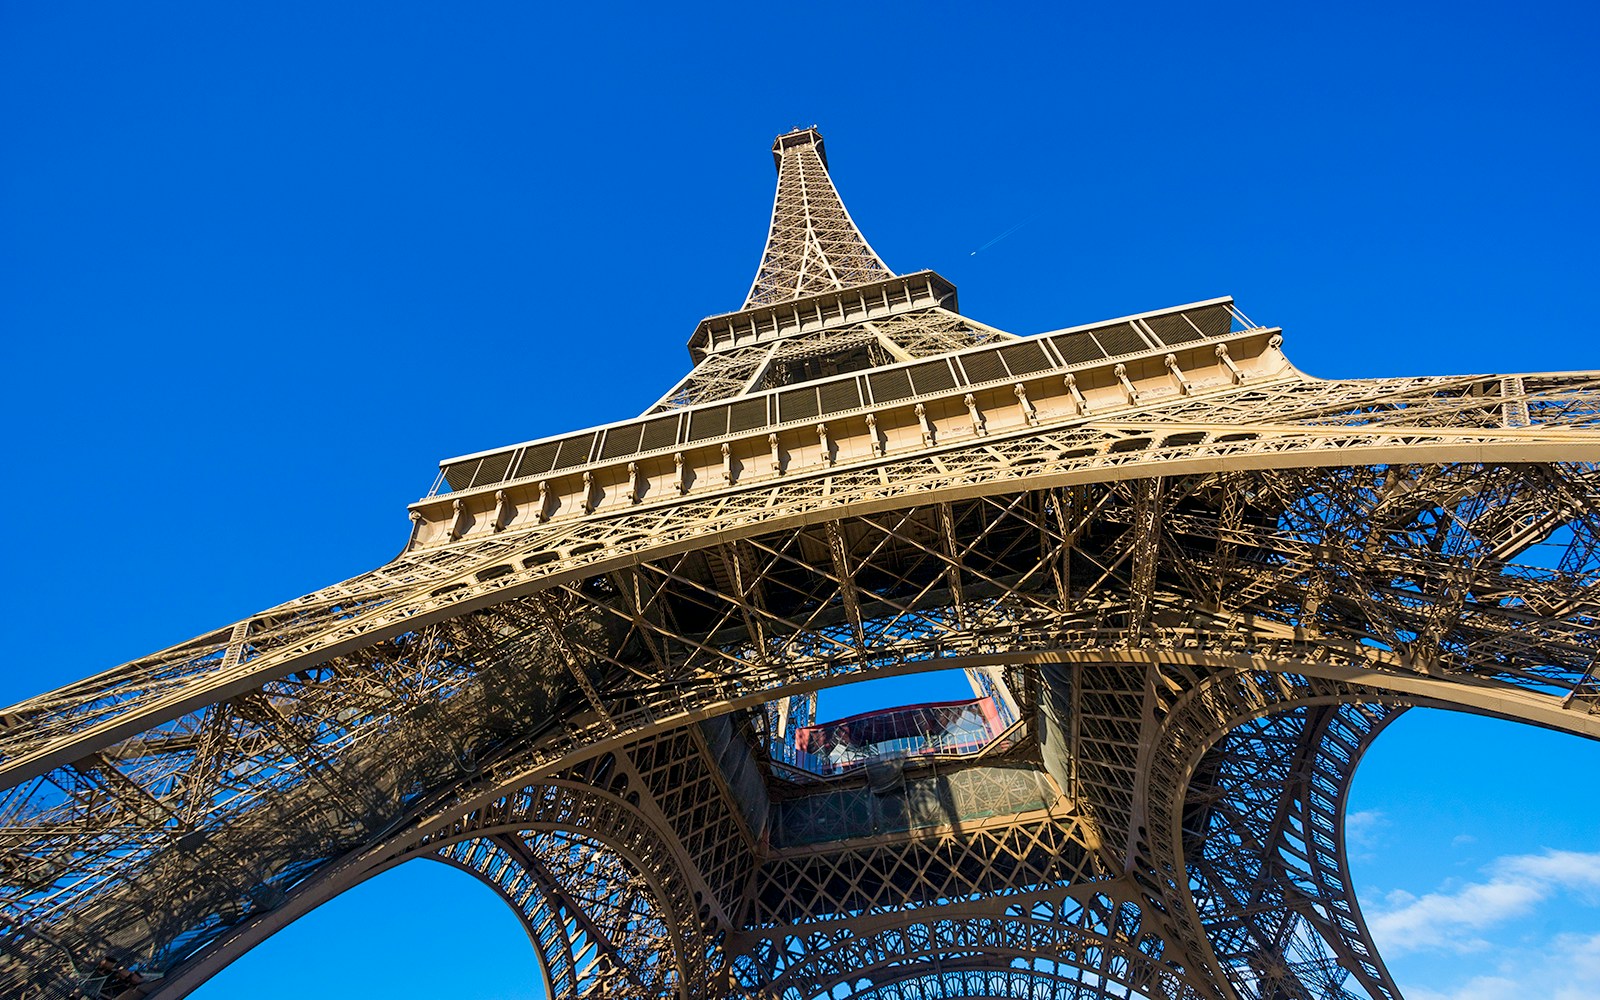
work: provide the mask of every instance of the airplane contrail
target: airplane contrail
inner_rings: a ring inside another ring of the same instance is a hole
[[[1031,221],[1031,216],[1016,224],[970,253],[969,255],[975,255],[991,247],[1015,232]]]

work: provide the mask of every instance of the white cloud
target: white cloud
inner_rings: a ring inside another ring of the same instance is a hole
[[[1600,852],[1590,853],[1567,851],[1547,851],[1542,855],[1516,856],[1502,859],[1493,867],[1502,875],[1551,884],[1559,888],[1591,894],[1600,889]]]
[[[1361,847],[1375,846],[1378,831],[1387,826],[1390,822],[1381,810],[1363,810],[1347,814],[1344,821],[1346,837],[1351,845]]]
[[[1488,883],[1470,883],[1453,892],[1428,894],[1408,899],[1392,893],[1389,900],[1399,907],[1369,919],[1369,927],[1385,952],[1397,954],[1421,949],[1448,948],[1460,951],[1476,950],[1488,944],[1466,933],[1483,929],[1528,912],[1548,894],[1546,887],[1536,882],[1497,879]]]
[[[1406,988],[1405,995],[1411,1000],[1522,1000],[1532,995],[1548,1000],[1593,1000],[1600,995],[1600,933],[1559,935],[1547,947],[1539,949],[1514,949],[1503,954],[1494,975],[1475,976],[1453,988],[1445,990]]]
[[[1562,891],[1574,891],[1589,899],[1600,899],[1600,852],[1547,851],[1542,854],[1506,856],[1486,867],[1487,881],[1445,886],[1419,897],[1405,892],[1392,892],[1385,898],[1386,908],[1369,915],[1368,925],[1381,952],[1394,955],[1425,950],[1475,951],[1489,947],[1489,943],[1475,933],[1528,913],[1538,904]],[[1597,971],[1600,975],[1600,958],[1595,958]]]

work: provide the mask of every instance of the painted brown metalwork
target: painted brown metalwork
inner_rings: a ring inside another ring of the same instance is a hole
[[[1365,927],[1346,869],[1343,816],[1352,773],[1381,726],[1412,705],[1471,711],[1599,739],[1600,372],[1319,381],[1288,363],[1280,330],[1254,325],[1226,297],[1023,338],[964,318],[950,283],[929,271],[896,276],[869,247],[834,191],[817,131],[778,137],[779,182],[767,247],[743,310],[703,320],[689,343],[694,369],[641,418],[443,461],[402,555],[384,567],[6,710],[0,745],[0,993],[24,997],[179,997],[295,918],[380,871],[420,857],[474,872],[519,913],[554,997],[1291,997],[1400,996]],[[990,744],[807,772],[784,754],[815,690],[875,676],[961,668],[1014,712]]]

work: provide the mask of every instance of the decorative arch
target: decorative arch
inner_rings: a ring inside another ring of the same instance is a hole
[[[1562,710],[1556,698],[1519,693],[1512,697],[1434,678],[1373,673],[1351,681],[1343,671],[1309,663],[1279,663],[1206,675],[1174,702],[1152,744],[1132,861],[1156,881],[1142,885],[1149,903],[1165,898],[1180,904],[1171,914],[1176,935],[1208,966],[1227,975],[1225,989],[1242,997],[1337,993],[1348,974],[1370,996],[1387,1000],[1400,996],[1369,934],[1349,880],[1342,823],[1349,785],[1361,756],[1383,726],[1406,707],[1432,707],[1493,716],[1595,738],[1592,716]],[[1265,755],[1244,753],[1251,766],[1228,775],[1230,742],[1270,739],[1290,742],[1297,748],[1274,759],[1275,774],[1258,768]],[[1275,811],[1265,837],[1245,814],[1252,804],[1270,804]],[[1193,829],[1195,819],[1204,812],[1233,815],[1204,831]],[[1246,901],[1265,918],[1255,922],[1237,915]],[[1257,893],[1256,900],[1233,898],[1234,916],[1222,894]],[[1203,796],[1192,790],[1196,781],[1216,783]],[[1221,835],[1223,843],[1207,851],[1210,835]],[[1217,867],[1222,857],[1231,857],[1231,871]]]
[[[876,990],[903,981],[937,979],[947,971],[993,969],[997,961],[1071,987],[1082,996],[1126,996],[1133,993],[1170,999],[1207,996],[1203,984],[1191,980],[1180,958],[1168,952],[1166,933],[1158,913],[1153,918],[1132,899],[1133,885],[1119,881],[881,915],[816,927],[795,927],[775,934],[770,931],[732,963],[734,985],[787,1000],[805,1000],[850,989],[864,979]]]
[[[916,975],[861,986],[846,993],[829,995],[854,1000],[1061,1000],[1066,997],[1074,1000],[1101,995],[1129,997],[1128,988],[1119,983],[1107,983],[1102,986],[1087,986],[1081,977],[1027,967],[991,968],[969,968],[957,963],[945,963],[935,973]]]
[[[423,858],[444,862],[479,877],[516,911],[534,943],[553,998],[599,995],[655,999],[706,997],[724,965],[719,934],[679,868],[666,837],[628,801],[625,779],[612,780],[603,754],[564,776],[500,793],[491,803],[419,834],[415,830],[392,838],[379,848],[352,855],[305,882],[278,907],[239,925],[146,993],[152,999],[184,996],[237,958],[301,916],[364,881],[409,860]]]
[[[540,968],[550,1000],[571,1000],[597,990],[608,996],[654,998],[676,994],[680,978],[674,934],[649,879],[623,857],[596,839],[560,830],[511,833],[461,840],[438,850],[432,857],[484,880],[517,913],[540,958]]]

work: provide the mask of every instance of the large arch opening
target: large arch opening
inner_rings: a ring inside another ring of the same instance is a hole
[[[1600,769],[1600,742],[1495,718],[1417,707],[1407,711],[1378,734],[1354,775],[1346,820],[1349,870],[1372,937],[1399,987],[1410,1000],[1492,1000],[1538,994],[1573,999],[1600,995],[1600,799],[1592,784]]]
[[[1202,684],[1168,715],[1166,748],[1151,761],[1151,773],[1159,778],[1147,800],[1152,828],[1171,838],[1154,846],[1154,870],[1187,876],[1188,917],[1202,925],[1211,950],[1243,996],[1348,995],[1347,978],[1364,993],[1378,998],[1399,996],[1368,937],[1344,859],[1344,792],[1367,739],[1407,704],[1437,706],[1516,719],[1592,736],[1597,732],[1588,717],[1553,708],[1558,699],[1500,694],[1485,699],[1468,687],[1373,673],[1389,691],[1380,691],[1364,677],[1356,684],[1314,676],[1320,670],[1234,675],[1231,680]],[[1426,780],[1426,767],[1412,770],[1408,780]],[[1180,839],[1185,848],[1181,859],[1170,852]]]
[[[412,998],[448,996],[465,1000],[547,1000],[539,957],[516,915],[490,887],[467,872],[419,858],[384,872],[341,893],[251,949],[189,995],[196,1000],[253,1000],[264,995],[304,997],[308,1000],[340,1000],[361,996]]]

